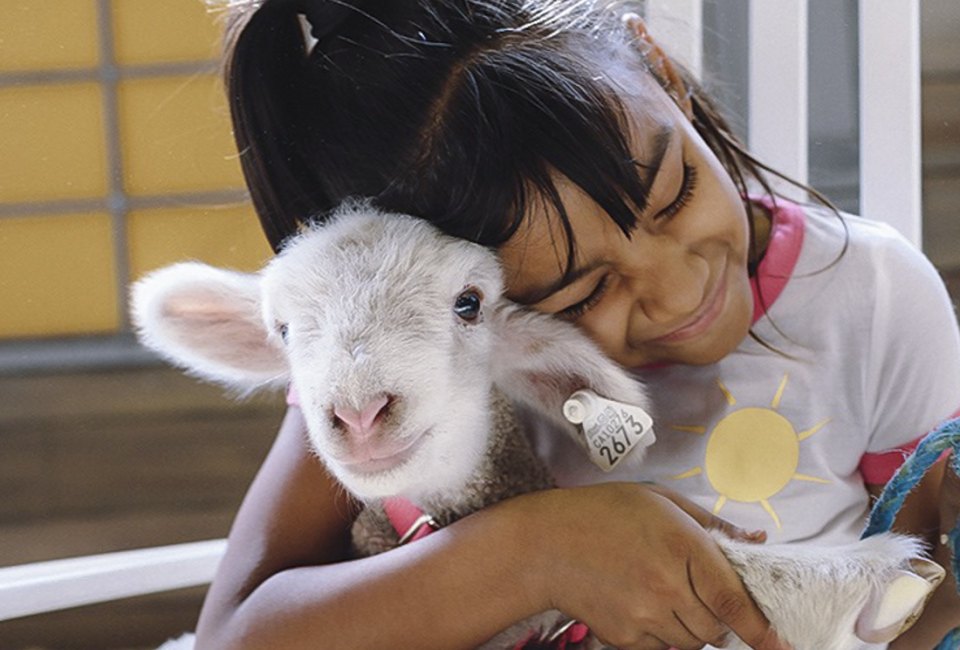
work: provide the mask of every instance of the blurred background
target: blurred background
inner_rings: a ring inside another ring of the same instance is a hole
[[[284,407],[277,396],[237,402],[166,367],[135,345],[126,311],[128,284],[153,268],[189,258],[245,270],[257,269],[271,254],[245,196],[218,71],[219,26],[200,0],[0,0],[0,211],[0,565],[225,536],[244,491],[273,438]],[[941,271],[955,297],[960,294],[960,3],[952,0],[922,0],[924,249]],[[856,0],[810,0],[810,182],[851,212],[857,212]],[[194,625],[204,589],[192,589],[0,623],[0,648],[148,648]],[[746,120],[745,32],[748,0],[707,0],[704,5],[706,76],[742,130]]]
[[[126,309],[128,283],[152,269],[183,259],[199,259],[224,266],[253,271],[271,254],[245,195],[218,68],[220,26],[201,0],[0,0],[0,193],[0,565],[222,537],[282,418],[282,400],[265,398],[240,403],[157,362],[134,344]],[[169,636],[194,627],[203,588],[0,622],[0,648],[103,648],[154,647]]]

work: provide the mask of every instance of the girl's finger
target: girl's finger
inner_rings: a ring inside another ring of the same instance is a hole
[[[712,612],[703,603],[698,601],[694,606],[686,607],[676,613],[678,619],[694,638],[700,641],[702,646],[705,642],[716,647],[722,647],[729,636],[729,628],[722,624]]]
[[[764,543],[768,537],[764,530],[748,531],[733,524],[726,520],[719,517],[698,505],[686,497],[665,487],[649,483],[649,488],[674,502],[679,507],[699,523],[704,529],[718,530],[722,532],[728,537],[738,540],[755,543]]]
[[[691,583],[694,591],[705,606],[716,618],[719,622],[727,627],[744,641],[752,650],[790,650],[788,646],[779,639],[769,622],[750,596],[739,577],[718,547],[706,549],[701,556],[691,558],[689,571]]]
[[[637,643],[628,647],[624,650],[671,650],[671,645],[651,635],[647,634],[642,637]]]
[[[662,640],[669,648],[677,650],[700,650],[704,647],[705,642],[694,635],[686,626],[677,614],[674,612],[674,624],[657,632],[657,638]]]

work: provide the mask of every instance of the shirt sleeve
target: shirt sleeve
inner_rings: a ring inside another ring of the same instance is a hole
[[[891,450],[864,454],[859,465],[859,469],[865,483],[869,485],[884,485],[890,480],[906,459],[916,448],[922,438],[918,438],[911,442]]]
[[[874,256],[875,279],[864,279],[864,287],[875,287],[874,311],[870,331],[869,357],[866,366],[866,414],[869,421],[870,438],[867,446],[865,479],[869,483],[886,481],[920,438],[960,408],[960,335],[953,306],[940,276],[926,257],[891,228],[878,224]]]

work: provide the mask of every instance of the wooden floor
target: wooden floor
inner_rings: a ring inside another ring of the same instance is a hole
[[[0,565],[222,537],[227,534],[235,510],[275,434],[284,409],[281,398],[238,403],[225,398],[219,389],[203,385],[170,369],[155,367],[102,373],[51,375],[0,379]],[[193,628],[205,589],[200,588],[0,622],[0,649],[77,649],[154,648],[169,636]]]

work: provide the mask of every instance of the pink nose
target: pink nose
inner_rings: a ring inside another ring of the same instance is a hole
[[[378,417],[382,414],[391,401],[389,396],[382,395],[373,399],[359,411],[349,406],[339,405],[334,405],[334,415],[346,425],[352,434],[362,437],[366,437],[370,435]]]

